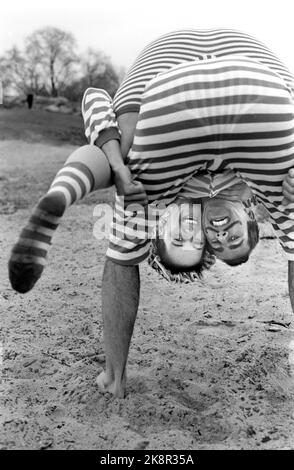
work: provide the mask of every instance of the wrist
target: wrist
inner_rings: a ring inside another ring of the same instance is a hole
[[[128,168],[123,162],[115,161],[117,162],[112,162],[112,164],[110,164],[112,173],[113,173],[114,177],[118,176],[125,172],[126,168]]]
[[[131,184],[132,182],[132,176],[130,171],[128,167],[126,166],[121,166],[123,167],[118,167],[117,166],[116,171],[112,171],[113,180],[115,185],[118,192],[118,194],[124,194],[125,186]]]
[[[102,149],[107,158],[113,173],[119,173],[124,170],[122,169],[125,167],[123,159],[121,154],[119,142],[116,140],[111,140],[107,142],[102,146]]]

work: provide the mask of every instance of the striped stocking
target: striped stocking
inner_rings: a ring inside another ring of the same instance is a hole
[[[101,153],[97,147],[89,146],[85,146],[80,148],[69,157],[64,166],[57,174],[48,192],[44,197],[40,199],[29,220],[21,232],[18,240],[12,249],[11,256],[9,262],[9,276],[12,287],[17,291],[21,293],[26,293],[32,288],[40,277],[46,263],[46,259],[51,243],[52,238],[59,224],[63,214],[67,207],[81,199],[92,191],[101,187],[107,187],[101,180],[101,170],[102,166]],[[106,158],[103,154],[104,165]]]

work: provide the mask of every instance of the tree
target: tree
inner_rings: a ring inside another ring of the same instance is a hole
[[[84,78],[84,80],[88,87],[93,86],[98,88],[102,88],[109,92],[110,96],[114,94],[119,84],[119,78],[117,73],[111,61],[111,59],[102,52],[88,47],[87,52],[82,55],[80,60],[82,77]]]
[[[3,85],[25,94],[29,93],[56,96],[61,94],[74,101],[80,101],[86,88],[91,87],[104,88],[112,97],[117,89],[122,78],[123,70],[115,68],[110,58],[101,51],[90,48],[78,57],[75,52],[76,42],[72,34],[53,27],[47,27],[34,32],[25,39],[25,47],[21,50],[15,46],[8,50],[0,60],[0,69]]]
[[[26,39],[26,54],[31,57],[34,63],[38,63],[42,68],[42,76],[44,85],[49,92],[51,96],[57,96],[60,91],[65,87],[68,81],[72,79],[72,74],[74,65],[77,59],[75,52],[76,42],[74,36],[70,33],[54,27],[47,27],[36,31]]]
[[[64,89],[64,95],[70,99],[76,101],[80,100],[86,88],[90,87],[103,88],[112,96],[115,94],[120,82],[120,78],[118,73],[112,63],[110,58],[100,51],[90,48],[80,56],[79,65],[79,70],[77,74],[77,78],[68,86]]]
[[[26,94],[29,93],[39,93],[42,88],[42,77],[41,79],[42,72],[39,64],[30,56],[21,51],[14,45],[10,50],[8,50],[0,60],[1,75],[3,79],[3,84],[18,92]]]

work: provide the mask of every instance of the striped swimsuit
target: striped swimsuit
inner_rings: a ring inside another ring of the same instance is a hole
[[[274,228],[288,259],[294,260],[294,204],[286,208],[281,205],[283,180],[289,168],[294,167],[294,108],[293,104],[294,78],[278,58],[263,45],[248,35],[230,30],[189,30],[176,32],[163,36],[146,47],[139,56],[120,87],[113,101],[102,90],[90,89],[85,92],[82,106],[87,139],[92,144],[102,136],[119,134],[116,117],[127,112],[138,112],[139,116],[132,147],[128,156],[128,165],[134,178],[143,183],[150,205],[163,202],[167,205],[173,202],[185,189],[191,180],[202,174],[218,174],[222,172],[235,175],[247,183],[257,198],[268,210]],[[124,210],[117,197],[107,257],[121,264],[137,264],[148,256],[150,240],[144,211]]]

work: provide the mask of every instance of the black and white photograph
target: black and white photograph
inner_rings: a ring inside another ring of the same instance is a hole
[[[0,13],[0,450],[93,451],[104,453],[100,464],[121,464],[136,468],[134,457],[116,457],[118,451],[149,456],[153,464],[195,464],[195,451],[294,451],[294,38],[292,2],[218,0],[173,2],[166,0],[86,0],[82,2],[65,0],[12,0],[2,2]]]

